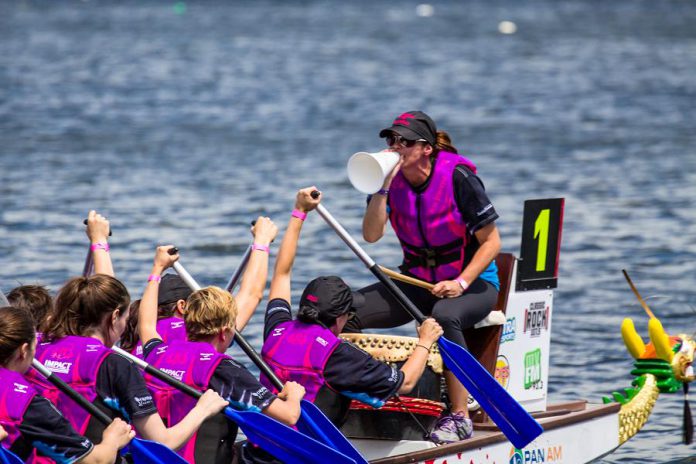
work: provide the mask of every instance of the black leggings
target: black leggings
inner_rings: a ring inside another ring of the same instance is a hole
[[[432,316],[443,328],[445,338],[461,346],[466,347],[463,330],[472,327],[487,316],[496,303],[498,292],[494,286],[488,282],[477,278],[462,295],[456,298],[439,298],[432,295],[428,290],[395,280],[395,283],[417,307],[423,313],[427,316]],[[389,328],[401,326],[412,320],[410,315],[389,293],[382,283],[377,283],[359,290],[365,297],[365,305],[357,311],[356,317],[348,321],[342,332],[354,333],[369,328]]]

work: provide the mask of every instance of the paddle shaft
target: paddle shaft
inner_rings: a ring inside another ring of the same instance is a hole
[[[381,271],[392,279],[397,280],[416,286],[429,290],[433,290],[434,285],[428,282],[419,279],[404,275],[382,266],[378,266]]]
[[[639,302],[650,318],[655,318],[655,316],[650,309],[639,293],[625,269],[622,269],[622,272],[630,287],[633,292],[637,298]]]
[[[32,366],[50,382],[58,388],[58,389],[69,397],[90,414],[105,425],[109,425],[112,421],[112,418],[111,418],[88,400],[77,392],[64,381],[47,369],[42,363],[35,359],[32,362]]]
[[[283,389],[283,384],[281,380],[256,351],[239,332],[235,330],[234,337],[234,341],[245,353],[257,367],[271,382],[279,391]],[[177,273],[192,290],[196,291],[200,289],[201,287],[179,262],[174,262],[173,267]]]
[[[252,248],[253,247],[249,246],[242,257],[239,265],[230,279],[225,289],[229,292],[232,293],[237,284],[237,283],[245,269],[250,259]]]

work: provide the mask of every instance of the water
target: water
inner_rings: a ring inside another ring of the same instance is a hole
[[[93,207],[111,218],[113,230],[112,251],[117,273],[136,296],[142,291],[157,243],[175,243],[181,250],[183,264],[202,283],[224,285],[249,242],[248,223],[259,214],[267,214],[284,228],[298,187],[316,184],[325,193],[325,205],[351,232],[358,234],[365,199],[348,184],[344,165],[352,152],[382,148],[376,133],[403,110],[423,109],[451,134],[456,145],[475,160],[499,214],[504,251],[518,253],[523,200],[532,198],[566,197],[559,286],[555,299],[550,386],[551,400],[586,398],[598,402],[602,395],[629,385],[630,358],[620,341],[619,326],[624,316],[634,317],[639,332],[646,334],[647,319],[619,272],[625,267],[669,332],[695,331],[696,215],[693,205],[696,189],[696,3],[681,0],[635,1],[435,2],[433,16],[417,16],[417,2],[307,1],[205,2],[7,1],[0,6],[0,288],[7,289],[21,283],[42,282],[55,291],[67,277],[80,273],[87,245],[81,220]],[[355,287],[372,283],[372,277],[315,214],[304,227],[294,275],[294,300],[308,280],[321,273],[338,273]],[[645,429],[603,462],[661,462],[687,459],[695,450],[680,444],[681,395],[662,395]],[[377,262],[396,266],[400,253],[392,234],[366,249]],[[250,342],[259,347],[262,321],[258,316],[247,329]],[[517,34],[501,35],[496,28],[503,19],[516,22]]]

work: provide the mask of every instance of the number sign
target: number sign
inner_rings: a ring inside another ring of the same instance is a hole
[[[558,261],[560,249],[564,204],[564,198],[528,200],[524,205],[521,251],[521,256],[518,266],[516,289],[520,291],[556,288],[558,273]]]

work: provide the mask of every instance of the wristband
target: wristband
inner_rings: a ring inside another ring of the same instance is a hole
[[[161,282],[161,276],[156,274],[150,274],[148,278],[148,282],[154,281],[157,282]]]
[[[307,213],[305,212],[303,212],[297,209],[294,209],[291,214],[292,217],[295,217],[303,221],[306,219],[307,215]]]
[[[463,278],[459,277],[454,280],[459,283],[463,290],[465,290],[467,289],[469,285],[468,284]]]
[[[383,196],[387,196],[389,192],[389,189],[382,188],[375,193]]]
[[[104,242],[99,242],[91,244],[90,249],[93,252],[99,249],[101,249],[107,252],[111,251],[110,250],[110,247],[108,243]]]
[[[431,350],[427,347],[421,344],[416,344],[416,348],[420,347],[424,349],[429,353],[430,351]],[[415,351],[415,348],[414,349]]]
[[[267,253],[270,253],[270,248],[268,247],[270,246],[253,243],[251,247],[252,250],[256,250],[263,251]]]

